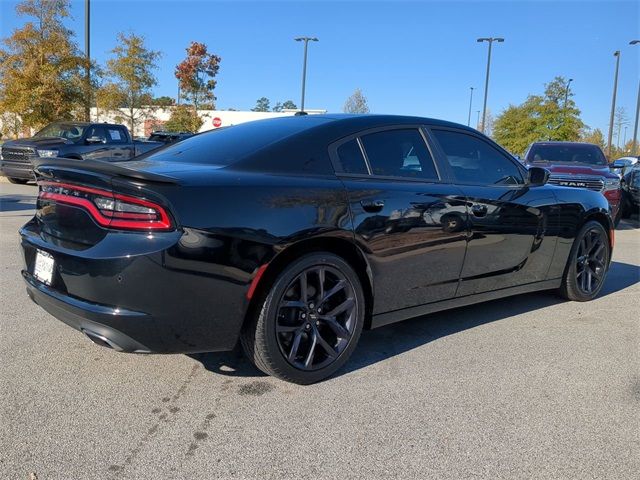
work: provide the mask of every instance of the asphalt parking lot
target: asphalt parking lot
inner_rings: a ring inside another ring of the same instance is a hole
[[[93,345],[80,334],[51,317],[27,298],[20,276],[21,263],[16,230],[33,214],[35,187],[0,183],[0,247],[2,270],[0,281],[0,479],[27,479],[34,473],[38,479],[171,478],[543,478],[618,479],[637,478],[640,467],[640,227],[638,219],[621,224],[608,280],[599,298],[589,304],[567,303],[550,293],[531,294],[423,317],[365,333],[347,368],[328,381],[303,388],[263,376],[237,353],[160,356],[121,354]]]

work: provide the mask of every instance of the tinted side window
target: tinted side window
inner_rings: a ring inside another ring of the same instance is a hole
[[[353,139],[341,145],[337,148],[337,152],[342,169],[341,171],[345,173],[368,174],[368,172],[364,158],[356,139]]]
[[[108,143],[126,143],[127,139],[127,136],[122,128],[118,127],[111,127],[111,126],[107,128],[107,137]]]
[[[91,127],[87,134],[86,138],[95,137],[100,138],[101,142],[103,143],[107,143],[107,139],[105,129],[101,126],[95,126]]]
[[[521,172],[513,162],[488,143],[473,136],[457,132],[433,129],[433,133],[445,154],[455,179],[460,182],[487,185],[499,185],[520,184],[524,183]]]
[[[372,170],[372,174],[383,176],[398,176],[434,180],[438,180],[438,175],[432,158],[420,132],[416,129],[398,129],[379,132],[363,136],[362,142]]]

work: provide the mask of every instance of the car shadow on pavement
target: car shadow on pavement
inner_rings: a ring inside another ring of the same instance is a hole
[[[537,292],[497,300],[418,317],[362,333],[358,346],[345,366],[334,377],[349,373],[401,354],[435,340],[489,323],[505,320],[518,315],[549,307],[566,301],[553,292]],[[190,357],[202,363],[206,370],[225,376],[248,377],[265,376],[243,356],[239,348],[231,352],[192,354]],[[620,262],[612,262],[606,282],[599,296],[606,296],[640,282],[640,267]]]
[[[31,195],[9,195],[0,197],[0,212],[13,212],[29,210],[35,211],[35,197]]]

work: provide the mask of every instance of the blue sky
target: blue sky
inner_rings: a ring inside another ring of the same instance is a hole
[[[467,123],[469,87],[475,86],[472,125],[482,104],[487,45],[475,43],[479,36],[503,36],[506,43],[495,44],[488,104],[495,115],[511,103],[521,103],[529,93],[542,93],[543,85],[558,74],[573,78],[572,90],[585,122],[606,132],[609,117],[614,67],[613,51],[622,50],[618,98],[618,105],[626,108],[630,122],[628,138],[631,134],[639,78],[640,46],[628,46],[629,41],[640,36],[640,1],[589,1],[464,1],[287,1],[283,2],[142,0],[118,1],[92,0],[92,54],[100,63],[105,61],[119,31],[130,31],[144,35],[150,48],[162,51],[156,95],[176,95],[177,85],[173,72],[176,64],[184,57],[184,50],[191,40],[201,41],[222,58],[216,94],[219,108],[250,109],[261,95],[271,99],[271,103],[291,99],[299,105],[302,45],[292,40],[299,35],[317,36],[321,41],[310,45],[306,107],[340,111],[346,98],[359,86],[367,96],[372,112],[423,115]],[[24,21],[15,16],[13,0],[0,0],[1,30],[3,38]],[[73,0],[71,26],[82,46],[84,0]]]

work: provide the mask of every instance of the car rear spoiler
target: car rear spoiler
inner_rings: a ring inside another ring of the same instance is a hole
[[[173,177],[135,169],[127,168],[122,165],[127,162],[108,162],[93,160],[81,160],[65,158],[36,158],[34,161],[34,168],[38,174],[46,172],[48,168],[62,168],[80,171],[85,171],[110,175],[116,177],[122,177],[160,183],[180,184],[179,180]]]

